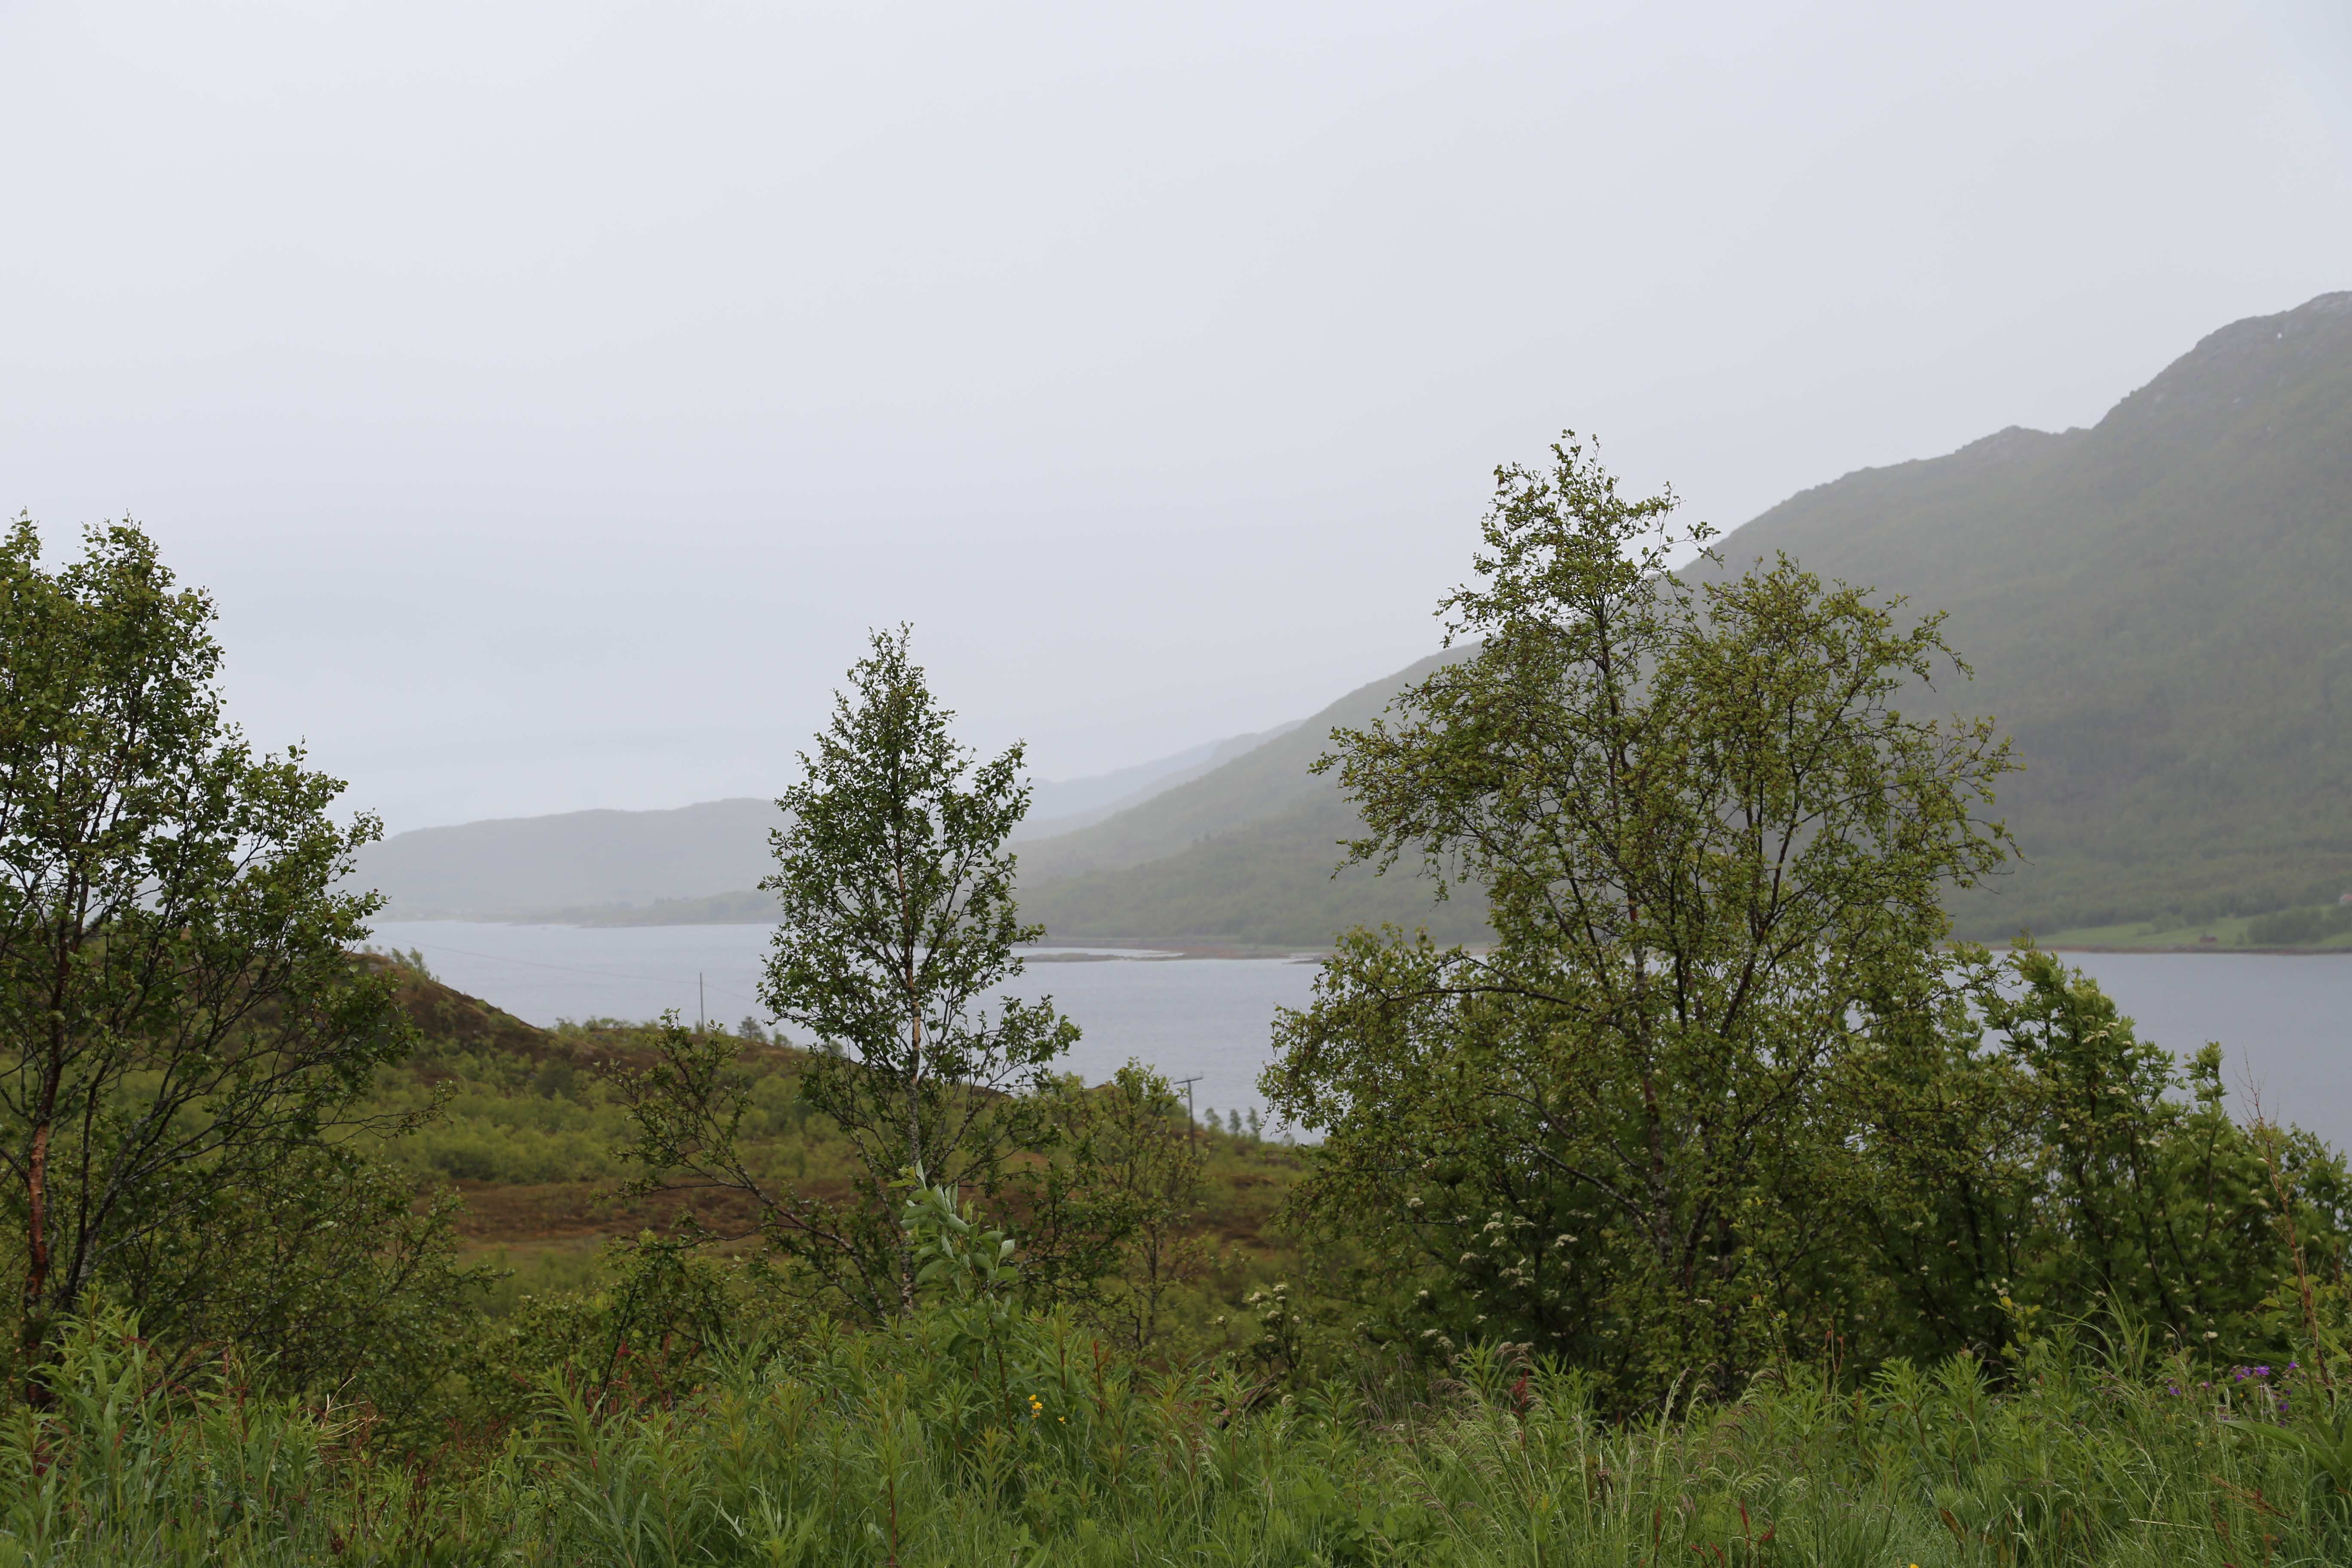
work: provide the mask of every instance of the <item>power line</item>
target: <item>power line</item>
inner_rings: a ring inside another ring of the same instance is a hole
[[[1187,1103],[1188,1118],[1188,1131],[1191,1136],[1197,1136],[1198,1123],[1193,1109],[1193,1085],[1205,1075],[1196,1074],[1186,1078],[1171,1080],[1171,1085],[1181,1085],[1184,1091]]]

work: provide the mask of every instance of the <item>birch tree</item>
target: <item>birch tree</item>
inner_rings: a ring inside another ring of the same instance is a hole
[[[1056,1060],[1079,1037],[1047,1000],[1030,1003],[1001,989],[1022,973],[1015,947],[1045,934],[1018,919],[1009,837],[1029,803],[1019,743],[986,762],[955,741],[900,628],[876,634],[795,784],[778,799],[788,823],[772,835],[778,869],[761,885],[777,898],[780,922],[760,994],[772,1015],[814,1040],[814,1050],[799,1079],[799,1093],[850,1137],[858,1168],[847,1203],[794,1200],[779,1239],[866,1310],[881,1316],[913,1310],[915,1273],[888,1190],[905,1170],[992,1198],[1003,1183],[1007,1152],[1048,1131],[1029,1125]]]
[[[149,537],[128,521],[89,530],[82,557],[55,572],[43,568],[37,528],[21,517],[0,542],[0,1200],[19,1241],[21,1351],[32,1399],[46,1397],[37,1374],[59,1326],[102,1280],[146,1314],[150,1331],[202,1334],[307,1320],[381,1260],[372,1240],[352,1244],[341,1199],[366,1189],[360,1206],[388,1212],[347,1134],[361,1130],[354,1108],[376,1067],[405,1055],[413,1036],[393,1005],[392,981],[352,958],[375,897],[336,889],[359,847],[379,834],[373,818],[332,819],[341,783],[306,767],[300,751],[259,756],[224,718],[210,599],[175,585]],[[336,1250],[335,1288],[304,1301],[315,1242]],[[410,1237],[389,1243],[409,1269],[417,1258]]]
[[[1848,1247],[1868,1073],[1906,1037],[1891,1024],[1952,1013],[1941,896],[1999,868],[2007,837],[1990,813],[1994,782],[2011,764],[1989,720],[1933,721],[1903,712],[1906,692],[1967,670],[1942,643],[1937,621],[1780,561],[1699,588],[1669,570],[1678,549],[1706,543],[1707,530],[1674,531],[1670,494],[1633,500],[1572,437],[1543,468],[1502,468],[1473,581],[1443,602],[1448,634],[1478,650],[1409,688],[1371,727],[1335,734],[1335,768],[1366,824],[1349,855],[1384,867],[1402,860],[1486,902],[1496,941],[1487,950],[1446,949],[1402,933],[1354,932],[1326,968],[1314,1005],[1284,1018],[1265,1089],[1278,1110],[1325,1137],[1308,1198],[1387,1268],[1412,1258],[1424,1288],[1393,1331],[1442,1353],[1470,1339],[1522,1342],[1602,1371],[1626,1393],[1652,1394],[1688,1371],[1732,1381],[1781,1344],[1791,1324],[1848,1316]]]

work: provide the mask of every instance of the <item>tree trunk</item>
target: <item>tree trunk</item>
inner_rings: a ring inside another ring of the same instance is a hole
[[[922,1026],[919,1015],[911,1020],[912,1047],[908,1079],[907,1107],[908,1171],[922,1173],[922,1180],[934,1180],[934,1175],[923,1168],[919,1110],[919,1086],[922,1044]],[[899,1252],[900,1304],[902,1315],[911,1317],[915,1310],[916,1286],[914,1263],[910,1250],[902,1244]]]
[[[26,1395],[27,1403],[37,1407],[44,1405],[47,1391],[33,1373],[38,1363],[44,1327],[40,1309],[49,1267],[47,1234],[46,1170],[49,1127],[47,1121],[35,1131],[28,1167],[29,1206],[27,1263],[23,1290],[22,1353],[26,1376]]]
[[[52,1401],[51,1392],[38,1378],[47,1338],[47,1300],[52,1262],[47,1186],[48,1153],[64,1070],[67,988],[70,962],[62,942],[57,945],[50,998],[48,1050],[27,1162],[27,1247],[22,1305],[21,1352],[26,1402],[35,1408],[47,1408]]]

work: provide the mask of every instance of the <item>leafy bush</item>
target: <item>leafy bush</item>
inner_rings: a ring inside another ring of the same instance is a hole
[[[2252,945],[2312,945],[2352,931],[2352,905],[2336,905],[2288,909],[2253,919],[2246,926],[2245,940]]]

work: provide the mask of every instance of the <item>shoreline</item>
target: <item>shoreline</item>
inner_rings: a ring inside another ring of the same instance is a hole
[[[2352,946],[2259,946],[2215,943],[2154,946],[2069,943],[2065,944],[2039,944],[2043,951],[2053,952],[2081,952],[2163,954],[2223,954],[2323,957],[2327,956],[2352,956]]]

